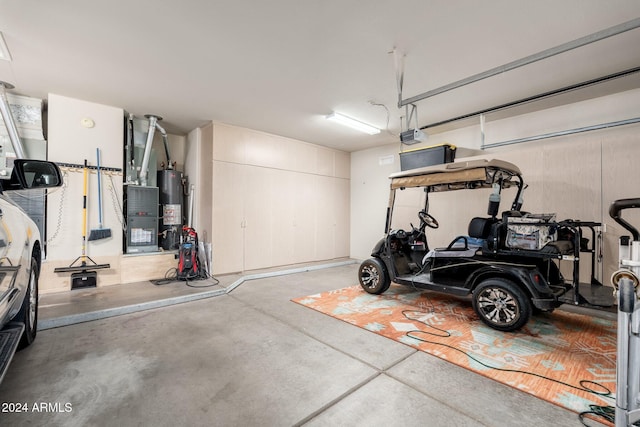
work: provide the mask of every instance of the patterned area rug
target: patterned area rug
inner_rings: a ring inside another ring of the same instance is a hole
[[[417,291],[405,286],[393,285],[382,295],[370,295],[357,286],[294,299],[295,302],[344,321],[408,345],[578,413],[589,410],[591,405],[615,406],[616,365],[616,322],[557,310],[552,313],[535,315],[522,330],[514,333],[499,332],[484,325],[472,309],[470,301],[435,293]]]

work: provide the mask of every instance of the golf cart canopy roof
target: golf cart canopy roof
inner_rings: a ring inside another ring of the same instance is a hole
[[[395,173],[390,176],[392,189],[415,187],[427,187],[429,192],[448,191],[462,189],[491,188],[494,184],[500,184],[503,189],[513,186],[522,186],[521,172],[518,167],[508,162],[495,159],[490,160],[481,159],[477,160],[464,161],[426,167]]]

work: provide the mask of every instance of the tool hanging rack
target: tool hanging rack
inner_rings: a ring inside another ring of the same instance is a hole
[[[114,191],[115,186],[113,182],[113,176],[123,176],[123,168],[105,167],[101,165],[100,170],[104,175],[108,176],[111,181],[111,190],[114,206],[117,206],[116,211],[120,224],[124,226],[122,216],[122,208],[119,204],[116,199],[118,196]],[[80,173],[84,173],[84,164],[80,164],[60,162],[55,162],[63,172]],[[89,174],[97,174],[97,166],[87,165],[87,170]]]
[[[54,273],[62,273],[71,272],[71,289],[90,287],[95,287],[97,282],[97,275],[96,270],[110,268],[110,264],[97,264],[86,252],[87,235],[86,231],[87,219],[87,195],[89,166],[86,159],[82,165],[70,164],[63,164],[74,169],[82,170],[83,174],[83,202],[82,241],[82,246],[81,255],[76,258],[68,267],[59,267],[54,269]],[[97,166],[92,168],[97,170]]]
[[[85,168],[85,164],[77,164],[71,163],[55,162],[60,168],[64,168],[72,170],[78,170],[80,173]],[[101,165],[100,170],[104,172],[115,172],[122,173],[123,169],[121,168],[105,167]],[[97,171],[97,166],[87,165],[86,168],[93,171],[93,170]]]

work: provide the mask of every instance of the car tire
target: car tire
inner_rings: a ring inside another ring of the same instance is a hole
[[[501,331],[508,332],[517,330],[524,326],[528,321],[532,312],[532,306],[529,298],[521,288],[511,281],[505,279],[496,278],[482,281],[473,292],[472,304],[475,311],[483,322],[492,328]]]
[[[379,258],[371,258],[362,262],[359,268],[358,276],[361,287],[367,292],[371,294],[381,294],[389,289],[391,282],[388,273],[384,264]]]
[[[25,328],[18,347],[19,350],[29,346],[35,339],[37,331],[38,309],[38,282],[39,274],[37,261],[33,258],[31,260],[31,268],[29,274],[29,280],[27,289],[21,308],[16,320],[23,323]]]

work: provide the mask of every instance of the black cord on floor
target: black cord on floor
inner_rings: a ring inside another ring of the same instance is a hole
[[[585,423],[585,419],[591,419],[586,417],[588,415],[593,415],[602,418],[607,421],[613,423],[615,422],[615,409],[613,406],[609,406],[589,405],[590,410],[579,413],[579,417],[581,422],[584,426],[590,427],[589,424]]]
[[[419,315],[427,313],[421,311],[415,310],[403,310],[402,313],[405,318],[413,321],[417,321],[428,327],[441,333],[432,333],[424,331],[418,330],[414,330],[406,332],[405,336],[421,341],[428,342],[418,337],[415,337],[410,334],[415,333],[422,333],[439,337],[446,338],[451,336],[450,332],[446,330],[430,325],[423,321],[416,318],[411,317],[406,313],[416,313]]]
[[[603,385],[590,380],[580,380],[578,386],[528,371],[495,367],[483,362],[465,351],[450,345],[418,337],[416,334],[425,334],[443,338],[451,337],[450,332],[430,325],[422,320],[418,319],[417,316],[430,314],[426,312],[417,310],[405,310],[401,312],[406,319],[419,322],[426,326],[439,332],[440,333],[433,333],[421,330],[414,330],[406,332],[405,336],[421,342],[442,346],[463,354],[477,363],[489,369],[506,372],[528,375],[544,379],[567,387],[605,397],[613,398],[609,389]],[[588,426],[585,422],[586,415],[594,415],[602,418],[607,421],[614,422],[615,408],[611,406],[590,405],[590,410],[579,413],[579,418],[583,425]],[[414,313],[416,317],[410,317],[407,313]]]
[[[218,284],[219,284],[219,280],[212,276],[206,275],[206,274],[201,276],[199,275],[192,278],[191,279],[187,278],[184,279],[187,286],[195,288],[205,288],[214,286]],[[207,279],[212,279],[213,281],[214,282],[204,285],[195,285],[191,284],[192,281],[197,280],[205,280]]]
[[[182,278],[178,278],[178,274],[177,268],[172,268],[167,271],[163,279],[155,279],[150,281],[155,285],[165,285],[173,282],[180,281],[185,281],[187,286],[195,288],[205,288],[214,286],[219,284],[219,280],[213,276],[211,276],[205,273],[201,272],[200,273]],[[190,283],[194,281],[205,280],[207,279],[212,279],[214,282],[203,285],[194,285]]]

